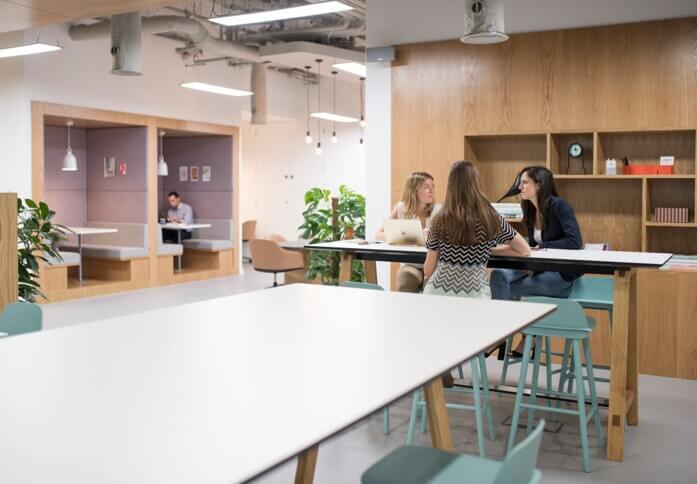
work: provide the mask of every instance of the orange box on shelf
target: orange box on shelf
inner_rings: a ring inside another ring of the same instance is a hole
[[[638,164],[636,165],[625,165],[623,173],[626,175],[674,175],[674,166],[663,166],[656,164]]]

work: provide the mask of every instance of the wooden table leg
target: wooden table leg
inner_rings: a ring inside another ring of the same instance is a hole
[[[377,280],[376,261],[368,260],[364,260],[364,266],[366,281],[368,283],[377,284]]]
[[[636,316],[635,312],[636,298],[636,270],[626,270],[615,272],[614,311],[611,354],[610,399],[608,423],[607,459],[617,461],[623,461],[624,441],[624,419],[632,420],[633,426],[637,424],[638,399],[637,386],[638,376]],[[628,402],[628,394],[632,397]]]
[[[347,281],[351,281],[352,265],[355,258],[354,254],[350,253],[343,252],[341,253],[340,270],[339,279],[339,283]]]
[[[433,448],[449,451],[453,450],[453,446],[450,431],[447,411],[441,377],[439,377],[425,385],[424,389],[429,427]]]
[[[631,274],[630,285],[629,316],[628,325],[627,375],[627,391],[634,397],[626,409],[626,416],[628,425],[634,426],[638,426],[638,411],[639,407],[638,402],[639,398],[638,381],[638,341],[637,316],[636,312],[637,302],[636,298],[637,288],[637,273],[634,269]]]
[[[302,453],[298,457],[295,480],[295,484],[312,484],[316,465],[319,445],[315,445]]]

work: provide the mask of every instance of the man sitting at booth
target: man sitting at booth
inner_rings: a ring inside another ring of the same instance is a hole
[[[183,202],[182,201],[180,195],[176,192],[170,192],[168,195],[168,200],[170,207],[167,213],[167,223],[193,224],[193,211],[191,206]],[[163,240],[166,242],[177,243],[178,239],[177,230],[163,229]],[[181,234],[181,240],[190,239],[192,234],[190,230],[183,230]]]

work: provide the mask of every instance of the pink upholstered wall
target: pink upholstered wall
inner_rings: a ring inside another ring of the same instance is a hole
[[[159,209],[161,213],[166,210],[167,205],[166,194],[172,191],[177,191],[182,197],[183,201],[191,205],[194,211],[195,218],[216,219],[232,219],[232,168],[233,138],[226,136],[201,136],[197,137],[165,137],[163,144],[163,150],[169,173],[167,177],[159,177]],[[190,173],[187,181],[179,181],[179,166],[199,166],[199,181],[195,182],[190,181]],[[202,166],[211,166],[211,182],[206,182],[201,181]]]

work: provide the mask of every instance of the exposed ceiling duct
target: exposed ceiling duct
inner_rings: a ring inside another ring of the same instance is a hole
[[[504,23],[504,11],[503,0],[465,0],[465,35],[460,39],[463,43],[472,44],[491,44],[506,41],[509,37],[505,34]]]
[[[113,23],[111,26],[111,54],[113,58],[112,70],[112,74],[132,76],[141,75],[141,14],[137,12],[132,13],[122,14],[113,16]]]
[[[167,34],[195,46],[205,52],[215,53],[222,56],[238,58],[254,62],[260,62],[258,48],[248,46],[235,42],[215,38],[211,36],[206,28],[199,22],[188,17],[173,16],[166,16],[142,17],[142,33],[154,35],[159,34]],[[97,39],[107,37],[111,29],[111,20],[106,20],[92,25],[78,25],[69,27],[69,36],[74,41],[81,41]]]
[[[251,99],[252,124],[267,124],[267,78],[268,64],[264,63],[257,63],[252,65],[251,82],[251,88],[254,94]]]

